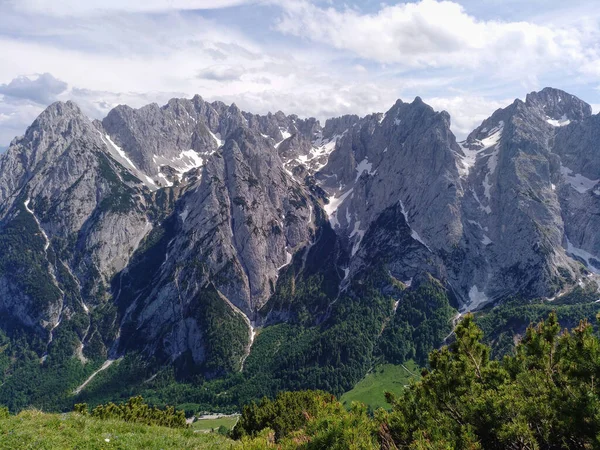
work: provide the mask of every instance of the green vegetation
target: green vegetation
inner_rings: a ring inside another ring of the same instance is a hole
[[[212,419],[198,419],[191,425],[191,429],[203,432],[211,432],[218,431],[221,435],[224,427],[227,433],[232,430],[235,425],[239,419],[240,416],[234,415],[232,416],[228,416],[220,417]]]
[[[451,330],[451,317],[456,313],[449,305],[446,289],[431,277],[424,276],[415,281],[414,286],[397,293],[398,307],[394,315],[394,299],[381,294],[376,287],[384,276],[389,282],[389,276],[374,271],[370,276],[353,284],[350,294],[340,295],[321,324],[309,326],[300,318],[296,324],[283,324],[267,327],[261,331],[246,362],[244,374],[246,379],[228,391],[240,404],[262,395],[273,397],[280,390],[321,389],[339,396],[354,387],[375,363],[388,361],[400,364],[414,357],[423,361],[431,349],[438,347]],[[308,292],[299,288],[299,284],[308,282],[300,277],[293,284],[297,292]]]
[[[248,346],[248,328],[242,317],[234,312],[219,296],[213,286],[208,285],[190,303],[185,313],[194,319],[202,335],[204,362],[198,363],[189,352],[184,352],[174,362],[158,345],[152,359],[142,352],[148,348],[146,329],[135,328],[133,320],[119,328],[120,318],[136,299],[145,299],[155,287],[153,281],[175,232],[176,216],[172,216],[153,230],[134,255],[126,273],[118,274],[112,281],[113,292],[120,292],[115,304],[109,300],[109,291],[93,277],[82,287],[86,301],[95,306],[88,315],[79,312],[82,298],[71,298],[67,303],[76,312],[56,328],[44,364],[39,364],[48,340],[42,336],[37,344],[21,342],[19,334],[9,333],[7,350],[3,350],[0,338],[0,378],[0,399],[13,413],[29,406],[56,411],[69,411],[75,403],[85,402],[92,406],[142,395],[154,406],[183,405],[190,415],[200,411],[236,412],[245,403],[286,390],[321,389],[340,396],[354,387],[375,364],[390,362],[398,364],[413,358],[422,363],[430,349],[438,347],[449,332],[451,310],[445,289],[431,277],[423,276],[407,289],[403,285],[384,292],[381,287],[395,282],[383,268],[374,268],[343,293],[338,292],[343,272],[336,268],[334,259],[345,257],[325,217],[317,217],[323,224],[317,231],[314,245],[306,252],[298,252],[292,263],[280,274],[274,295],[260,312],[266,325],[258,333],[242,371],[240,362]],[[72,395],[73,390],[104,363],[118,333],[119,350],[128,349],[125,358],[97,375],[78,396]],[[199,258],[181,269],[180,290],[202,278],[206,267]],[[111,159],[100,161],[108,181],[119,179]],[[57,272],[59,285],[65,292],[78,291],[66,286],[73,281],[66,269],[64,274]],[[88,361],[83,365],[75,356],[85,335],[83,355]],[[144,306],[142,300],[129,313],[134,319]],[[155,194],[168,206],[172,201],[164,194]],[[222,276],[227,278],[230,268],[226,264]],[[35,221],[24,212],[22,218]]]
[[[452,318],[456,313],[449,303],[446,289],[439,282],[428,274],[425,281],[420,282],[417,288],[405,291],[398,303],[392,326],[386,328],[379,343],[379,349],[388,362],[399,363],[414,358],[419,364],[425,364],[430,351],[439,346],[452,330]]]
[[[95,370],[100,365],[91,362],[83,366],[79,360],[73,358],[73,348],[70,343],[74,332],[68,327],[56,329],[55,337],[43,364],[37,354],[24,336],[9,338],[0,331],[0,403],[8,407],[13,413],[19,411],[33,404],[40,408],[55,410],[65,410],[71,408],[67,398],[75,387]]]
[[[400,395],[385,394],[392,408],[389,412],[380,409],[372,416],[367,414],[366,408],[355,402],[349,412],[322,392],[287,393],[278,395],[274,401],[264,400],[246,407],[233,432],[234,437],[252,436],[262,440],[262,448],[301,449],[524,449],[597,448],[600,444],[600,389],[597,378],[600,371],[600,341],[587,321],[583,321],[570,332],[561,330],[556,314],[552,313],[547,320],[527,328],[524,338],[516,347],[514,354],[499,361],[490,359],[491,348],[482,343],[483,333],[476,325],[472,315],[467,315],[455,329],[456,339],[451,345],[432,352],[429,359],[430,368],[423,371],[421,381],[415,382]]]
[[[274,431],[276,440],[280,440],[292,432],[305,426],[312,417],[316,417],[325,406],[337,403],[333,395],[320,391],[301,391],[297,392],[280,392],[273,401],[265,397],[258,403],[252,403],[244,407],[239,421],[232,433],[232,437],[239,439],[245,436],[255,436],[266,428],[270,428]]]
[[[75,413],[59,414],[48,414],[35,410],[26,410],[15,416],[4,418],[0,417],[0,449],[21,449],[32,448],[44,450],[83,449],[97,450],[120,449],[139,449],[148,450],[171,449],[224,450],[241,447],[238,444],[218,434],[194,433],[192,429],[171,428],[134,423],[130,423],[115,419],[101,420]]]
[[[419,372],[406,364],[409,356],[416,355],[420,367],[427,365],[423,354],[439,347],[449,333],[454,312],[449,306],[447,294],[434,279],[427,276],[413,280],[413,285],[397,293],[398,308],[393,316],[394,299],[378,293],[371,278],[353,287],[354,296],[343,295],[337,301],[325,321],[315,326],[296,322],[266,326],[259,331],[242,372],[234,371],[213,380],[199,375],[181,379],[173,369],[165,368],[142,356],[129,354],[123,361],[98,375],[74,401],[83,401],[93,405],[117,400],[122,401],[134,395],[143,395],[151,404],[162,406],[172,404],[185,409],[188,416],[201,411],[237,412],[242,405],[264,396],[272,398],[280,391],[318,388],[340,396],[354,388],[373,366],[387,363],[404,364],[415,373]],[[527,303],[515,300],[476,314],[476,322],[486,333],[486,342],[492,346],[492,355],[503,355],[513,352],[516,340],[524,334],[528,325],[545,317],[554,308],[562,325],[575,326],[579,317],[592,319],[600,309],[595,297],[580,295],[577,302],[573,296],[550,303],[543,301]],[[247,340],[247,327],[239,322],[239,333],[232,329],[233,335]],[[374,393],[379,398],[375,404],[365,396],[357,398],[373,407],[382,405],[381,396]],[[389,384],[383,384],[381,390],[396,392]],[[57,408],[47,402],[44,407]],[[224,339],[219,345],[228,345]],[[217,316],[213,323],[219,324]]]
[[[203,290],[198,301],[192,303],[192,309],[205,333],[204,338],[208,357],[204,364],[203,370],[212,375],[222,375],[240,370],[240,363],[249,342],[249,329],[245,320],[220,298],[215,288],[211,287]]]
[[[19,287],[19,291],[23,294],[18,300],[26,303],[21,306],[26,311],[34,312],[40,308],[44,308],[56,301],[62,294],[53,282],[49,269],[49,264],[44,251],[46,241],[35,219],[25,206],[25,199],[22,195],[16,202],[11,220],[4,222],[0,228],[0,275],[8,278]],[[0,323],[6,331],[14,328],[14,324],[4,321],[0,316]],[[51,245],[47,252],[53,256]]]
[[[347,411],[333,396],[319,391],[302,391],[280,393],[274,401],[264,399],[258,404],[252,404],[245,407],[240,420],[231,435],[241,440],[244,449],[260,450],[269,448],[286,449],[337,449],[341,450],[352,449],[374,449],[379,448],[377,441],[377,423],[368,415],[365,405],[353,404],[351,411]]]
[[[291,264],[281,271],[277,283],[275,292],[266,305],[261,309],[260,313],[267,318],[274,311],[285,311],[291,321],[307,326],[314,325],[315,318],[325,313],[330,304],[338,296],[341,277],[341,272],[337,267],[337,261],[340,251],[336,236],[330,225],[318,227],[314,245],[302,251],[297,253]],[[317,221],[323,221],[319,207],[314,207],[317,214]]]
[[[129,422],[141,423],[149,425],[165,426],[173,428],[185,428],[187,425],[184,411],[181,410],[177,411],[172,407],[168,407],[164,410],[156,407],[151,407],[143,401],[141,396],[131,398],[125,403],[119,404],[109,403],[105,405],[99,405],[94,408],[91,413],[92,417],[104,420],[113,419],[117,419]],[[84,403],[74,405],[74,411],[85,416],[89,414],[88,405]]]
[[[122,166],[110,157],[102,153],[97,153],[98,157],[99,170],[103,179],[107,181],[110,187],[110,192],[102,200],[98,208],[100,212],[112,211],[118,213],[127,213],[136,207],[135,196],[136,190],[123,183],[121,180],[122,175],[129,172],[121,170]],[[132,176],[127,176],[125,181],[137,183],[141,183],[138,179]]]
[[[600,368],[600,341],[593,334],[592,327],[585,321],[570,332],[562,332],[555,313],[550,315],[547,321],[527,328],[524,338],[516,348],[513,356],[506,356],[501,362],[490,359],[490,348],[481,342],[483,333],[475,324],[472,316],[467,316],[456,329],[456,341],[448,347],[433,352],[430,356],[430,370],[424,373],[423,379],[399,398],[389,396],[394,409],[387,419],[391,436],[397,446],[419,448],[547,448],[597,448],[600,429],[600,417],[597,413],[600,400],[600,390],[595,379]]]
[[[0,413],[0,444],[8,448],[238,448],[246,450],[273,449],[283,450],[408,449],[415,450],[438,449],[590,449],[600,447],[600,387],[598,381],[600,370],[600,340],[588,322],[584,320],[570,332],[561,330],[556,313],[551,313],[546,321],[528,327],[522,340],[511,355],[501,361],[490,359],[491,348],[483,343],[483,332],[478,328],[472,315],[468,315],[456,326],[454,343],[430,353],[428,369],[423,370],[420,381],[411,380],[409,386],[397,395],[388,391],[385,396],[392,409],[388,411],[381,408],[371,413],[366,405],[356,402],[348,409],[332,395],[322,391],[280,392],[275,398],[247,404],[231,433],[233,441],[222,435],[227,431],[224,426],[216,433],[194,433],[193,428],[177,429],[135,424],[109,418],[98,420],[85,414],[87,408],[79,406],[83,414],[46,415],[36,411],[26,411],[15,417]],[[131,412],[143,405],[141,399],[132,399]]]
[[[570,328],[577,326],[580,320],[585,319],[592,322],[596,315],[600,310],[600,304],[596,302],[598,295],[596,284],[591,282],[586,288],[577,287],[571,292],[553,301],[538,299],[529,301],[519,298],[507,299],[499,305],[492,308],[488,308],[475,314],[476,323],[484,332],[485,340],[492,348],[492,357],[499,358],[513,352],[516,344],[525,333],[528,326],[532,323],[536,323],[548,316],[551,312],[555,312],[562,326]]]
[[[193,312],[206,331],[205,337],[207,360],[204,365],[205,373],[194,371],[191,360],[185,353],[173,368],[167,368],[158,361],[130,352],[123,360],[97,375],[77,397],[70,394],[104,361],[101,357],[83,366],[66,351],[61,364],[52,372],[33,353],[29,364],[8,385],[0,387],[0,403],[6,403],[14,413],[30,405],[49,410],[70,411],[74,403],[85,402],[92,406],[113,401],[125,401],[132,396],[141,395],[151,404],[161,406],[169,404],[184,408],[189,416],[201,411],[237,412],[242,405],[265,396],[272,398],[282,390],[321,389],[340,396],[354,387],[374,365],[389,361],[381,350],[399,342],[399,327],[437,347],[449,331],[435,321],[452,313],[445,291],[432,278],[424,277],[410,288],[398,293],[398,310],[406,320],[394,319],[393,298],[381,295],[370,278],[353,285],[353,295],[342,295],[328,311],[323,311],[325,319],[317,325],[299,320],[265,327],[257,335],[250,354],[245,362],[243,372],[239,373],[239,361],[248,341],[248,329],[241,317],[230,310],[213,290],[205,290],[196,304],[198,309]],[[122,298],[141,288],[133,275],[137,274],[134,266],[131,278],[123,279]],[[110,318],[111,314],[103,312],[101,317],[93,317],[94,329],[102,329],[103,317]],[[409,343],[403,346],[409,355],[415,355],[427,346],[412,347]],[[122,329],[121,342],[131,338],[131,331]],[[70,375],[62,378],[58,375],[60,366]],[[165,240],[165,234],[156,236],[157,243]],[[397,357],[393,363],[405,363],[405,359]],[[419,317],[413,321],[408,320],[408,313]],[[427,299],[432,292],[436,296],[432,301]],[[59,384],[47,385],[45,380],[54,383],[60,380]],[[98,342],[99,353],[104,343]],[[382,348],[382,341],[391,343]],[[303,283],[304,279],[300,277],[297,284]],[[400,307],[406,299],[407,307]],[[55,360],[49,355],[48,363]]]
[[[362,380],[358,382],[354,388],[341,396],[340,400],[343,405],[349,408],[353,402],[360,402],[372,409],[383,408],[387,409],[391,407],[387,402],[385,396],[385,392],[390,392],[396,395],[400,395],[404,389],[409,385],[411,380],[417,380],[420,376],[420,368],[412,361],[407,361],[405,365],[384,364],[377,366],[365,376]]]

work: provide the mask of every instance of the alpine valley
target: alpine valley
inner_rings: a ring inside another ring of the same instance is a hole
[[[219,102],[208,103],[199,96],[140,107],[117,106],[101,122],[89,120],[73,102],[51,104],[0,158],[0,402],[15,411],[31,405],[51,410],[65,410],[82,401],[94,404],[141,394],[155,404],[175,404],[191,410],[234,411],[244,402],[283,390],[320,389],[339,395],[351,389],[377,362],[426,364],[428,353],[448,341],[458,316],[472,310],[497,356],[510,352],[528,325],[555,310],[564,327],[600,311],[600,119],[585,102],[561,90],[546,88],[495,112],[460,143],[451,132],[448,112],[437,112],[417,97],[411,104],[398,100],[387,113],[333,118],[324,122],[281,113],[256,115]]]

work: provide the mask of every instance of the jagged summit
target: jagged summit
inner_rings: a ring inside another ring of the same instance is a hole
[[[91,123],[91,121],[87,118],[78,105],[74,102],[69,100],[65,102],[59,101],[50,105],[39,115],[25,133],[28,134],[35,131],[52,130],[58,126],[62,127],[74,120],[80,122],[84,122]]]
[[[55,111],[60,114],[64,113],[67,111],[72,111],[77,113],[81,113],[81,110],[77,103],[71,100],[65,101],[57,101],[53,103],[46,108],[44,112],[51,113]]]
[[[590,105],[575,96],[561,90],[549,87],[547,87],[540,91],[528,94],[525,102],[527,106],[534,107],[541,109],[549,121],[565,124],[568,121],[580,121],[592,115],[592,109]]]

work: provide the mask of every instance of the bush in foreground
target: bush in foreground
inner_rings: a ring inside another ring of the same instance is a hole
[[[180,410],[176,411],[173,407],[169,407],[162,409],[155,407],[151,407],[143,401],[142,396],[136,396],[129,399],[126,403],[120,404],[116,404],[111,402],[104,405],[99,405],[92,410],[91,415],[92,417],[103,420],[114,419],[150,425],[162,426],[174,428],[185,428],[187,425],[184,411]],[[89,413],[87,404],[75,404],[74,411],[85,416]]]
[[[554,312],[547,320],[529,328],[513,354],[500,361],[490,359],[490,348],[482,343],[483,334],[469,314],[457,327],[455,342],[430,354],[430,369],[424,371],[422,380],[414,383],[400,396],[386,395],[393,408],[389,413],[379,409],[374,416],[368,416],[365,406],[354,404],[348,412],[337,402],[318,392],[282,393],[273,401],[266,400],[246,407],[234,432],[234,437],[255,436],[263,440],[263,449],[277,444],[278,448],[327,449],[569,449],[600,448],[600,341],[593,333],[591,325],[585,321],[570,332],[561,330]]]

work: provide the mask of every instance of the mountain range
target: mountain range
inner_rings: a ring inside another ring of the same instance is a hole
[[[452,132],[449,113],[435,111],[418,97],[408,104],[399,99],[389,111],[360,117],[353,114],[321,122],[282,113],[256,115],[218,101],[210,103],[198,96],[135,109],[118,105],[101,121],[89,120],[73,102],[51,104],[0,157],[0,327],[11,340],[22,339],[43,365],[58,355],[102,370],[131,353],[152,359],[154,367],[174,367],[180,376],[194,374],[210,380],[246,371],[260,364],[261,354],[255,354],[255,338],[281,324],[322,332],[354,319],[348,302],[362,301],[364,314],[381,309],[379,323],[369,339],[371,352],[398,324],[394,317],[401,304],[420,309],[432,298],[428,292],[442,292],[448,307],[457,310],[443,319],[451,331],[450,316],[510,302],[555,301],[579,288],[596,296],[600,274],[600,119],[587,103],[561,90],[546,88],[495,112],[459,143]],[[335,371],[354,366],[324,344],[323,352],[309,359],[319,367],[331,365]],[[310,387],[344,388],[304,374]],[[371,362],[361,362],[349,380],[359,380]],[[443,342],[437,334],[420,353]],[[373,298],[385,298],[384,306],[369,307]],[[294,349],[305,356],[310,349]]]

